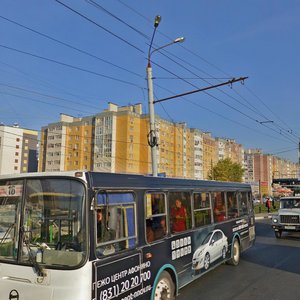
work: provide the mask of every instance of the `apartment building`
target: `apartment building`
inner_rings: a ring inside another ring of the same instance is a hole
[[[141,104],[121,106],[108,102],[108,108],[100,113],[88,117],[78,118],[61,113],[59,122],[52,123],[42,128],[41,137],[39,171],[57,171],[82,169],[89,170],[122,173],[152,174],[151,149],[148,143],[149,125],[149,114],[143,114]],[[211,133],[203,132],[199,129],[189,128],[186,123],[176,123],[163,119],[156,115],[155,119],[156,125],[158,174],[170,177],[176,177],[202,179],[210,179],[212,169],[220,160],[229,158],[234,162],[241,164],[245,170],[244,181],[259,185],[266,185],[265,192],[270,194],[272,178],[289,174],[296,174],[297,165],[281,159],[276,159],[271,155],[263,154],[261,150],[255,149],[245,151],[242,145],[237,143],[234,139],[213,137]]]
[[[201,130],[192,128],[194,129],[191,129],[191,133],[193,134],[193,155],[194,159],[193,168],[193,174],[192,178],[199,179],[203,180],[202,179],[204,178],[203,167],[203,133]]]
[[[81,169],[90,170],[92,169],[93,159],[93,150],[94,118],[92,117],[78,118],[64,114],[60,114],[60,121],[41,128],[41,134],[40,153],[39,160],[39,172],[45,172],[64,171]]]
[[[203,179],[210,179],[212,172],[213,167],[217,164],[218,160],[218,148],[216,138],[212,137],[211,133],[205,132],[207,133],[203,133]]]
[[[148,146],[146,140],[146,135],[143,139],[141,135],[141,130],[146,129],[145,122],[141,117],[142,115],[142,108],[141,104],[120,107],[110,102],[108,109],[103,112],[95,116],[95,138],[94,161],[93,169],[96,171],[102,171],[122,173],[147,173],[148,169]]]
[[[27,129],[21,128],[17,125],[12,126],[0,125],[0,174],[14,174],[30,172],[36,172],[38,163],[37,156],[38,135],[38,131]]]

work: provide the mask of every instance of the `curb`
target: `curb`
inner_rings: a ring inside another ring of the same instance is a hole
[[[255,216],[255,220],[270,219],[272,219],[272,215],[263,215],[259,216]]]

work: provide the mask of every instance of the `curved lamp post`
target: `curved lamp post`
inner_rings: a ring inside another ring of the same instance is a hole
[[[152,36],[148,52],[148,62],[146,72],[147,76],[148,90],[148,101],[149,109],[150,127],[150,131],[148,135],[148,143],[151,148],[152,170],[152,176],[157,177],[158,170],[157,169],[157,146],[158,146],[156,134],[155,123],[154,103],[153,88],[153,82],[151,62],[151,56],[153,53],[173,44],[183,42],[185,37],[180,37],[167,44],[152,50],[152,46],[156,30],[161,20],[161,16],[156,16],[155,18],[153,35]]]

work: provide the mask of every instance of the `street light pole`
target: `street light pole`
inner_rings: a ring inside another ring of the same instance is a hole
[[[154,101],[153,92],[152,70],[152,68],[150,64],[148,64],[147,69],[148,94],[149,115],[150,121],[150,131],[148,135],[148,143],[151,148],[152,169],[152,174],[155,178],[157,175],[157,145],[158,147],[157,141],[155,125]]]
[[[153,177],[157,177],[158,173],[157,160],[157,148],[158,144],[157,140],[155,124],[154,99],[153,92],[153,81],[151,61],[151,55],[155,52],[159,50],[175,43],[184,42],[184,37],[177,38],[173,41],[165,45],[155,49],[152,52],[152,45],[157,28],[161,20],[161,16],[155,16],[154,29],[148,52],[148,60],[146,72],[147,77],[148,91],[148,101],[149,111],[150,127],[150,131],[148,135],[148,143],[151,148],[152,171]]]

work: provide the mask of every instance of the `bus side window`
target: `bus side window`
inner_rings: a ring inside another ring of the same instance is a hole
[[[135,206],[134,195],[129,192],[113,192],[109,193],[98,193],[97,196],[96,221],[96,243],[97,247],[96,252],[97,256],[104,255],[108,255],[122,250],[134,248],[136,244]]]
[[[203,193],[196,193],[193,195],[194,207],[194,217],[195,227],[203,226],[206,225],[211,224],[212,219],[211,216],[210,195],[209,193]]]
[[[227,213],[228,219],[230,219],[238,217],[238,211],[237,200],[237,196],[235,192],[227,192]]]
[[[190,193],[186,192],[170,192],[169,194],[170,208],[170,217],[171,229],[172,233],[175,233],[184,231],[190,229],[192,224],[191,219],[191,204]]]
[[[164,193],[147,193],[146,196],[146,239],[148,243],[152,242],[156,240],[161,239],[165,237],[167,233],[166,218],[166,201]]]
[[[216,223],[221,222],[226,220],[226,216],[225,199],[224,192],[214,192],[216,193],[212,193],[213,206],[214,218],[214,222]]]
[[[247,215],[248,213],[248,208],[247,193],[243,192],[242,192],[240,193],[239,194],[239,212],[240,216]]]

